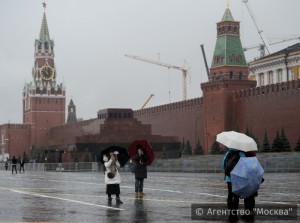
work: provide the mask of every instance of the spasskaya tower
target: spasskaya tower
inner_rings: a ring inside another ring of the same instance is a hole
[[[34,58],[34,62],[32,70],[32,80],[25,84],[23,91],[23,124],[30,124],[30,131],[31,145],[40,148],[47,148],[48,144],[49,128],[65,124],[65,113],[66,107],[65,103],[66,97],[66,90],[63,83],[58,84],[57,81],[58,73],[56,69],[54,58],[54,41],[50,37],[45,10],[47,5],[43,2],[44,10],[39,37],[40,38],[35,40]]]

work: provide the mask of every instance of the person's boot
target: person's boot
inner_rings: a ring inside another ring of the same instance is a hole
[[[112,203],[112,198],[110,196],[108,199],[108,205],[111,205]]]
[[[138,198],[143,198],[143,196],[142,192],[138,192]]]
[[[240,218],[246,222],[254,222],[254,219],[255,215],[254,211],[249,211],[249,212],[248,216],[247,214],[245,214]]]
[[[137,192],[135,192],[135,198],[139,198],[139,193]]]
[[[116,204],[119,204],[117,205],[122,204],[124,203],[119,199],[121,198],[116,198]]]

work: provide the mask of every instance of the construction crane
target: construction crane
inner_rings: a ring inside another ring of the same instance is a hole
[[[183,100],[187,100],[187,77],[189,70],[189,69],[183,66],[184,67],[181,67],[169,64],[163,63],[159,62],[161,61],[156,61],[144,58],[138,56],[128,55],[126,54],[125,56],[130,58],[142,61],[153,64],[158,65],[172,69],[170,68],[180,70],[182,71],[183,87]]]
[[[246,7],[250,14],[250,15],[252,18],[260,36],[263,42],[263,44],[267,52],[267,55],[272,53],[271,49],[265,36],[262,29],[259,28],[261,27],[259,27],[253,12],[252,11],[248,3],[248,0],[243,0],[243,3],[245,3]]]
[[[205,50],[204,49],[204,45],[202,44],[200,45],[202,52],[203,56],[206,69],[208,79],[209,81],[209,70],[206,58]]]
[[[243,48],[244,52],[245,51],[253,49],[258,48],[258,49],[260,52],[262,58],[265,54],[265,46],[264,44],[260,44],[258,45],[257,45],[249,47]],[[300,40],[300,36],[296,37],[286,39],[282,39],[281,41],[271,43],[268,45],[273,45],[282,43],[293,40],[298,40],[296,39]]]
[[[153,96],[155,95],[153,94],[151,94],[147,99],[143,105],[142,105],[141,109],[144,109],[145,107]]]

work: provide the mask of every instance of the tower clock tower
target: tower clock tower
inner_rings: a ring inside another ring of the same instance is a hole
[[[34,146],[38,148],[47,148],[48,144],[48,140],[49,128],[60,125],[65,124],[65,110],[66,90],[64,84],[57,84],[57,72],[54,60],[54,41],[50,37],[45,12],[44,10],[42,21],[39,37],[40,38],[35,40],[34,63],[32,70],[32,81],[25,84],[23,91],[23,123],[31,126],[30,136],[31,138],[31,146]],[[44,8],[45,10],[45,3]]]

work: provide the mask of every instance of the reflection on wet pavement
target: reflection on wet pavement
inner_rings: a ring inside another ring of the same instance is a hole
[[[144,183],[144,191],[146,195],[143,199],[136,199],[134,195],[134,176],[130,173],[122,173],[121,194],[122,205],[116,205],[115,197],[109,205],[105,191],[104,177],[102,172],[79,173],[49,172],[27,172],[23,174],[13,175],[9,172],[0,171],[0,187],[1,195],[0,222],[115,222],[191,222],[191,203],[220,202],[225,203],[227,194],[226,186],[223,180],[223,174],[185,173],[156,173],[150,172]],[[300,194],[300,179],[299,174],[270,173],[265,175],[265,181],[256,199],[257,203],[272,202],[297,202],[299,206]]]

